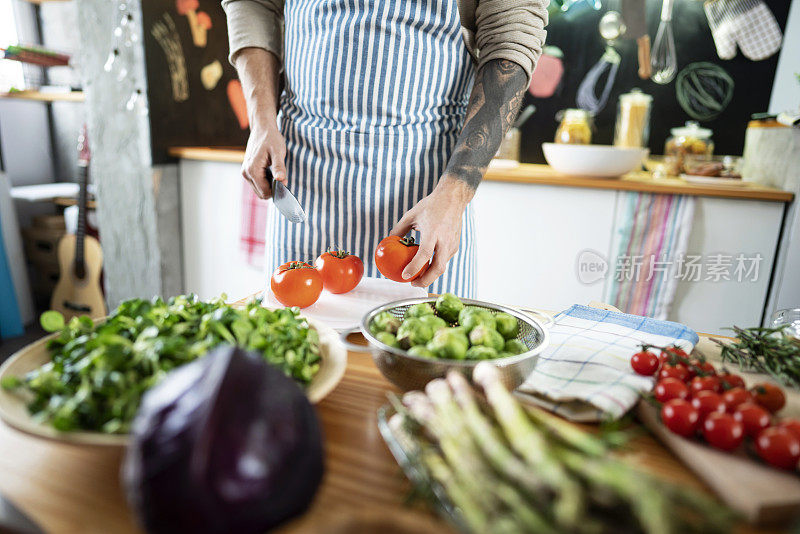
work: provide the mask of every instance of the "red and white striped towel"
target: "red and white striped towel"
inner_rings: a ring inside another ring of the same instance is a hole
[[[240,246],[248,264],[260,269],[265,267],[265,253],[266,223],[270,208],[270,202],[259,198],[248,182],[242,180],[242,208],[240,238]]]

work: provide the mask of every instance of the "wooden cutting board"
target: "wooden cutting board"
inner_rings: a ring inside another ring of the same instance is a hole
[[[699,477],[729,506],[743,515],[748,522],[761,525],[785,522],[800,515],[800,472],[784,472],[766,465],[743,449],[733,454],[716,450],[698,440],[686,439],[672,433],[660,422],[657,409],[646,400],[642,400],[637,407],[637,415],[644,425],[689,468]],[[787,397],[787,406],[778,414],[782,417],[800,417],[800,392],[783,387]],[[702,337],[695,349],[720,368],[719,347],[706,337]],[[728,365],[729,371],[742,375],[748,387],[760,382],[775,382],[767,376],[754,373],[742,373],[734,366]]]

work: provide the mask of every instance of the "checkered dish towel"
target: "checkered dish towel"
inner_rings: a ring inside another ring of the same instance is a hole
[[[678,345],[689,353],[698,341],[698,334],[681,324],[578,305],[575,305],[555,317],[555,323],[550,329],[550,344],[542,354],[534,371],[516,392],[523,400],[530,401],[573,421],[594,422],[606,419],[618,419],[636,404],[641,394],[652,389],[654,382],[653,378],[637,375],[630,366],[630,358],[643,343],[658,346]]]
[[[267,200],[262,200],[257,196],[249,182],[242,180],[242,195],[241,202],[242,207],[240,227],[240,248],[248,264],[255,268],[261,269],[265,267],[265,256],[266,224],[271,202]]]

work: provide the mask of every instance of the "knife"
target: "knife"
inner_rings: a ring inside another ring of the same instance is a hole
[[[8,500],[0,494],[0,532],[15,534],[42,534],[42,530],[26,515]]]
[[[274,178],[269,168],[266,168],[266,175],[270,182],[272,190],[272,195],[273,203],[281,214],[293,223],[302,223],[306,221],[307,217],[299,202],[283,183]]]
[[[646,22],[645,0],[622,0],[621,12],[627,29],[626,34],[628,38],[636,39],[637,43],[639,69],[638,74],[641,79],[649,79],[651,75],[650,48],[650,38],[647,31]]]

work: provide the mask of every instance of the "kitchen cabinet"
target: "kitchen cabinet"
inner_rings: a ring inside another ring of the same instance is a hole
[[[717,333],[730,325],[754,326],[762,323],[784,211],[793,194],[770,188],[752,186],[730,187],[698,186],[675,180],[653,180],[645,175],[632,175],[619,180],[596,180],[560,177],[544,166],[523,165],[511,170],[490,170],[473,200],[477,221],[478,298],[513,305],[536,305],[544,309],[561,310],[575,303],[606,300],[615,264],[611,251],[617,215],[626,191],[666,194],[674,193],[694,195],[696,202],[687,253],[707,258],[715,254],[761,256],[758,276],[752,281],[721,280],[679,281],[669,319],[691,325],[700,331]],[[265,285],[266,274],[246,262],[239,243],[242,208],[241,150],[177,149],[172,155],[179,155],[185,289],[206,298],[226,293],[233,299]],[[608,273],[594,281],[578,276],[578,258],[587,256],[607,263]]]

